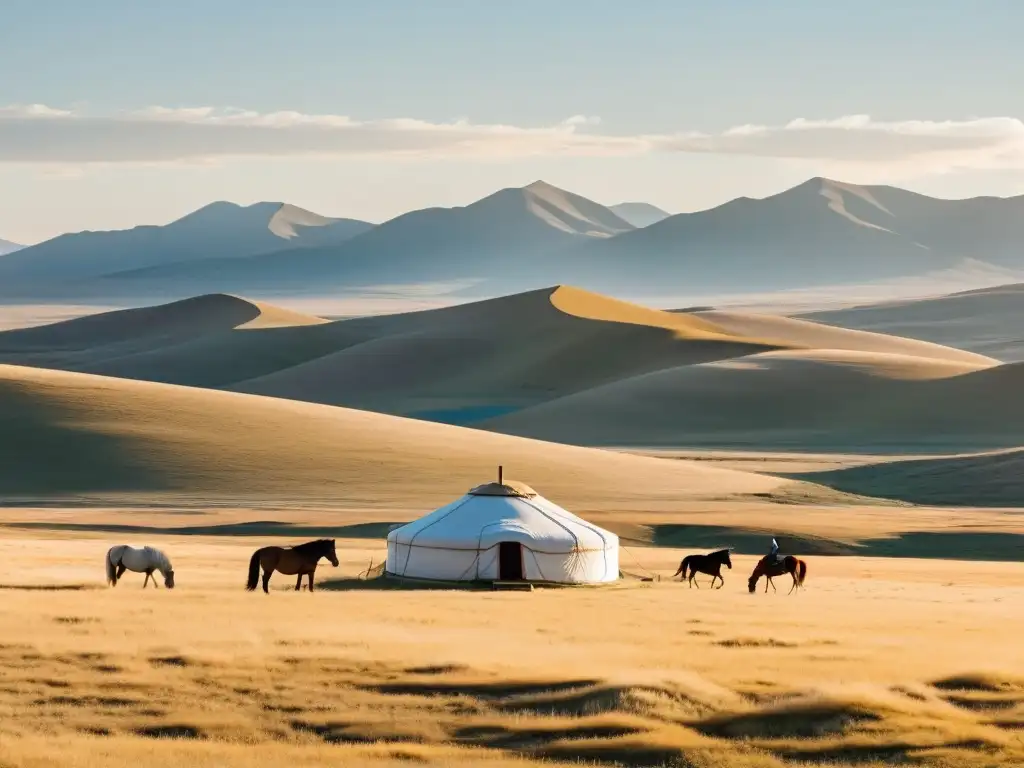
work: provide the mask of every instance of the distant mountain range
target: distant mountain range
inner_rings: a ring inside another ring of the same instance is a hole
[[[816,177],[782,193],[760,200],[741,198],[707,211],[673,216],[609,242],[596,243],[586,252],[591,274],[616,282],[619,290],[644,291],[657,279],[664,285],[694,286],[704,290],[769,290],[839,284],[926,274],[972,261],[1010,269],[1024,268],[1024,197],[940,200],[889,186],[861,187]]]
[[[447,283],[473,284],[476,294],[495,295],[560,283],[635,296],[706,291],[742,292],[823,286],[924,275],[970,262],[1007,270],[1024,269],[1024,197],[941,200],[886,186],[861,187],[818,177],[765,199],[740,198],[710,210],[671,216],[643,202],[608,207],[540,181],[523,188],[505,189],[465,207],[416,210],[376,226],[352,219],[332,219],[274,202],[243,207],[217,202],[164,227],[137,227],[127,231],[68,234],[0,258],[0,295],[177,297],[206,292],[243,293],[256,296],[358,292],[369,287]]]
[[[24,246],[6,240],[0,239],[0,255],[4,255],[22,249]]]
[[[369,222],[324,217],[288,204],[276,203],[259,203],[245,207],[226,202],[215,202],[164,226],[139,226],[128,230],[70,233],[0,258],[0,281],[41,288],[60,283],[72,283],[125,271],[174,263],[185,264],[228,256],[242,256],[336,244],[374,228]]]

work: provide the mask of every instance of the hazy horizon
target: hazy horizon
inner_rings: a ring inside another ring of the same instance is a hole
[[[888,183],[940,198],[1024,194],[1024,135],[1012,73],[1024,74],[1024,56],[1010,31],[1019,28],[1024,10],[1001,3],[980,14],[964,2],[934,3],[925,14],[872,0],[851,20],[843,9],[790,1],[764,6],[686,8],[661,0],[624,19],[617,4],[566,2],[554,8],[529,0],[510,8],[346,3],[317,10],[317,23],[290,23],[288,45],[281,45],[279,4],[228,0],[200,12],[105,0],[86,6],[62,1],[9,8],[0,37],[0,70],[20,72],[0,92],[0,238],[30,245],[65,232],[119,229],[171,220],[214,200],[281,200],[323,214],[379,222],[420,207],[465,205],[499,188],[523,186],[538,178],[602,203],[647,202],[673,213],[706,209],[740,196],[765,197],[818,174],[855,183]]]

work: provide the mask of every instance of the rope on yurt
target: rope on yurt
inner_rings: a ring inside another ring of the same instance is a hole
[[[656,581],[661,581],[661,575],[651,571],[641,564],[639,561],[627,547],[623,546],[620,539],[620,545],[619,547],[620,551],[625,551],[639,568],[650,576]],[[620,573],[622,572],[620,567]]]
[[[553,509],[545,510],[536,504],[528,501],[529,506],[560,526],[574,538],[574,551],[581,558],[583,549],[580,545],[578,537],[564,524],[559,520],[555,519],[556,515],[569,521],[580,525],[598,536],[602,543],[602,558],[604,562],[606,573],[608,568],[608,543],[603,531],[593,524],[568,511],[561,508],[545,499],[552,504]]]
[[[469,565],[460,575],[455,581],[463,581],[465,576],[475,567],[478,567],[479,560],[480,556],[480,552],[479,547],[473,560]],[[477,575],[479,578],[479,571]]]
[[[545,576],[541,567],[535,551],[528,547],[523,546],[522,548],[529,552],[532,556],[534,560],[535,565],[541,581],[548,581],[547,577]]]
[[[370,580],[380,577],[384,572],[386,565],[386,560],[375,566],[373,558],[371,558],[368,567],[363,571],[358,574],[357,579],[362,580]]]

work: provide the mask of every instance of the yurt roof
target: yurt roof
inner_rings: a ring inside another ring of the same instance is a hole
[[[549,552],[575,551],[582,549],[602,549],[617,545],[618,537],[562,508],[523,484],[505,481],[486,484],[473,489],[460,498],[422,517],[389,531],[387,541],[426,546],[459,549],[486,547],[492,541],[504,540],[528,542]]]
[[[537,496],[537,492],[526,484],[514,481],[503,481],[486,483],[475,487],[469,491],[469,495],[476,496],[498,496],[531,498]]]

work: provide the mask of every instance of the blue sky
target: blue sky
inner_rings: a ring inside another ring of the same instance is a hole
[[[736,0],[704,3],[674,1],[534,0],[345,1],[181,0],[171,3],[120,0],[5,0],[0,11],[0,74],[0,118],[0,238],[33,242],[69,230],[163,223],[215,198],[287,200],[323,213],[381,220],[413,207],[463,204],[496,189],[542,178],[607,203],[642,198],[675,212],[709,207],[741,194],[761,197],[817,174],[895,183],[942,196],[1024,193],[1024,50],[1019,43],[1024,5],[1008,0],[855,3]]]

